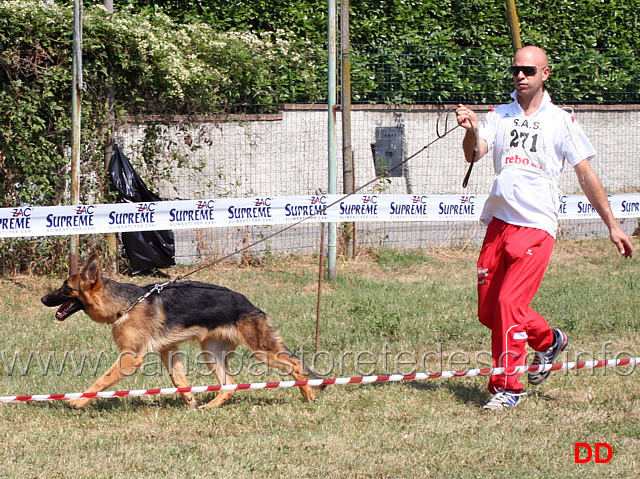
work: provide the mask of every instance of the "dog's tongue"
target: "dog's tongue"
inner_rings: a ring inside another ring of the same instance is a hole
[[[75,309],[75,305],[73,301],[69,301],[71,302],[64,303],[58,310],[55,315],[56,319],[60,321],[64,321]]]

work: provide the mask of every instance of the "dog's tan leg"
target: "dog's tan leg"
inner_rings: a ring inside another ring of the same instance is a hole
[[[255,357],[265,363],[270,367],[274,367],[284,371],[291,375],[294,379],[299,380],[317,379],[316,375],[307,368],[303,364],[285,345],[279,332],[273,325],[268,316],[261,312],[245,315],[238,327],[245,344]],[[315,395],[311,386],[304,386],[299,388],[305,401],[315,401]]]
[[[233,378],[228,374],[227,365],[227,355],[237,347],[232,343],[213,339],[208,339],[201,342],[202,350],[207,357],[207,363],[210,369],[215,373],[220,385],[235,384]],[[220,391],[214,399],[200,408],[220,407],[230,399],[233,395],[235,391]]]
[[[161,353],[162,360],[169,373],[169,375],[175,387],[180,388],[185,388],[190,386],[185,374],[183,358],[178,348],[172,348]],[[182,393],[182,396],[186,404],[189,408],[194,408],[198,406],[191,392],[186,393]]]
[[[123,353],[107,372],[97,379],[86,392],[99,392],[108,389],[125,377],[132,375],[143,362],[142,355],[136,355],[133,353]],[[69,407],[76,409],[80,409],[86,406],[92,400],[88,398],[71,399],[68,402]]]
[[[288,350],[285,345],[283,350],[261,351],[253,351],[254,357],[270,366],[277,368],[290,374],[296,380],[301,381],[311,379],[316,379],[315,375],[311,376],[311,372],[307,370],[299,359]],[[304,400],[312,402],[316,400],[315,394],[312,387],[308,386],[302,386],[299,388]]]

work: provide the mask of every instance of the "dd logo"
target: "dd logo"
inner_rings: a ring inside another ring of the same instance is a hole
[[[575,443],[575,453],[574,460],[576,464],[582,464],[590,462],[592,458],[593,454],[592,448],[589,444],[585,443]],[[612,447],[606,443],[595,443],[594,450],[595,448],[595,463],[607,463],[612,460],[613,452]],[[587,453],[585,458],[580,458],[580,449],[586,449]],[[603,448],[607,450],[607,453],[605,457],[602,457],[600,452]]]

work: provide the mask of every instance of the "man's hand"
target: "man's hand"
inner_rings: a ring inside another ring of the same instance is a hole
[[[478,120],[475,112],[462,104],[459,104],[456,110],[456,118],[459,126],[466,130],[462,145],[466,161],[470,163],[477,161],[485,155],[488,149],[486,141],[478,136]]]
[[[621,255],[622,255],[626,258],[632,258],[633,254],[634,247],[630,239],[626,233],[619,227],[616,227],[611,230],[610,235],[611,240],[616,246]]]
[[[467,130],[471,130],[476,129],[477,131],[478,125],[477,116],[475,112],[464,105],[463,104],[459,104],[456,110],[456,118],[459,126],[460,126]]]

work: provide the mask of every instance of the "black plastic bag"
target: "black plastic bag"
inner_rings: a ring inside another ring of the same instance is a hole
[[[175,248],[174,233],[170,230],[126,232],[120,233],[123,245],[132,270],[132,274],[138,274],[158,268],[170,267],[175,265]],[[109,167],[109,172],[114,185],[125,201],[132,202],[147,202],[160,201],[160,197],[151,192],[137,173],[128,159],[116,144],[113,151]]]

